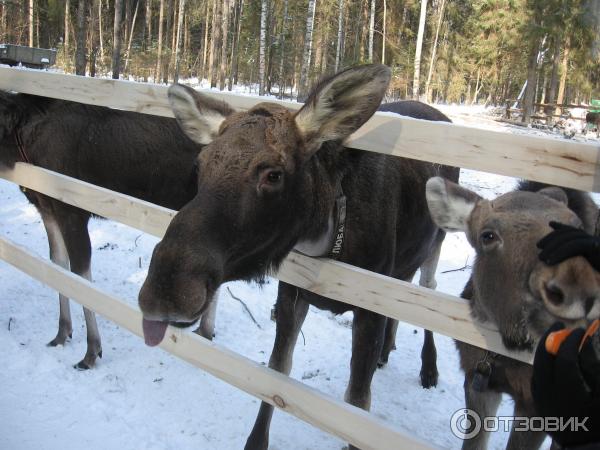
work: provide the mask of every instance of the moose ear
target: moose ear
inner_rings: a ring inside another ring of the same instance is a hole
[[[190,139],[200,144],[205,145],[210,143],[218,134],[220,126],[227,116],[234,112],[230,106],[224,102],[214,99],[202,94],[187,86],[175,84],[168,88],[168,99],[177,121],[182,129]]]
[[[386,92],[391,76],[390,69],[383,65],[366,65],[343,71],[320,83],[313,91],[303,106],[295,116],[296,125],[303,136],[310,156],[320,148],[322,143],[329,141],[341,141],[348,137],[365,123],[377,110]]]
[[[449,232],[461,231],[466,232],[468,228],[468,221],[474,208],[481,197],[475,193],[454,183],[439,177],[433,177],[428,180],[426,184],[426,197],[430,213],[433,220],[439,227]]]
[[[554,186],[550,186],[542,189],[537,192],[538,193],[544,195],[562,203],[568,206],[568,198],[566,193],[563,189]]]

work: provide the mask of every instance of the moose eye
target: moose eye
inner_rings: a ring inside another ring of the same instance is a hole
[[[499,241],[497,234],[492,231],[487,230],[481,233],[480,237],[480,241],[483,247],[488,247],[492,245]]]
[[[280,182],[282,178],[283,174],[281,171],[276,170],[272,170],[267,173],[267,175],[266,179],[269,183],[274,184],[276,184]]]

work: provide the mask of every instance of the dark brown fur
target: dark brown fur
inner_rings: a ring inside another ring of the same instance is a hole
[[[21,94],[0,93],[0,164],[12,167],[15,162],[23,160],[16,144],[16,135],[21,139],[28,162],[39,166],[173,209],[179,209],[196,194],[195,160],[201,147],[183,134],[174,119],[114,110],[106,108]],[[40,212],[48,233],[51,259],[80,275],[89,275],[91,254],[91,246],[87,228],[90,213],[27,189],[24,193]],[[88,329],[88,349],[85,357],[76,367],[81,368],[92,367],[102,350],[93,312],[85,310]],[[67,299],[62,298],[58,334],[48,345],[63,345],[73,332]]]
[[[199,193],[174,219],[163,240],[156,248],[139,300],[145,318],[156,323],[194,321],[211,300],[217,287],[228,280],[261,278],[277,268],[287,254],[300,242],[311,241],[324,234],[340,183],[347,198],[346,236],[340,260],[379,273],[410,281],[417,269],[425,264],[432,253],[434,268],[443,235],[429,218],[424,193],[425,181],[435,173],[457,180],[458,169],[346,148],[340,142],[369,118],[378,107],[389,80],[389,72],[380,66],[366,66],[347,71],[325,81],[313,91],[303,110],[295,114],[278,105],[263,103],[246,112],[229,115],[220,126],[219,136],[201,152],[199,160]],[[348,402],[366,409],[370,407],[370,383],[380,356],[385,360],[393,345],[396,327],[383,316],[280,282],[277,300],[277,333],[269,367],[285,373],[290,372],[293,348],[310,304],[338,313],[354,310],[351,374],[345,398]],[[209,122],[200,114],[188,125],[187,118],[192,116],[196,94],[179,86],[171,91],[176,101],[175,113],[184,127],[201,142],[210,135]],[[264,402],[245,448],[264,449],[268,444],[268,431],[273,408]],[[437,382],[433,336],[427,332],[423,351],[422,384],[428,388]],[[439,120],[449,120],[432,108],[416,102],[389,104],[387,110]],[[274,172],[279,177],[277,182],[268,181]]]

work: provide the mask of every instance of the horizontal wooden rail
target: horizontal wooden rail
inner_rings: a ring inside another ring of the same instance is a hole
[[[462,299],[368,271],[343,263],[321,258],[311,258],[292,251],[275,276],[281,280],[327,297],[363,308],[446,335],[471,344],[530,363],[532,355],[526,352],[512,352],[506,349],[497,330],[491,325],[474,322],[470,316],[468,304]],[[0,170],[0,177],[73,205],[114,220],[122,222],[161,238],[167,226],[175,212],[125,195],[116,193],[48,170],[18,162],[13,170]]]
[[[348,145],[365,150],[512,176],[589,191],[600,191],[600,145],[483,130],[450,124],[403,118],[387,113],[378,113],[348,140]],[[166,96],[166,86],[152,84],[74,76],[49,72],[0,67],[0,88],[20,92],[157,115],[172,116]],[[235,108],[246,109],[259,102],[267,100],[283,104],[293,109],[299,108],[301,104],[213,91],[204,91],[207,95],[226,100]]]
[[[396,449],[400,448],[429,449],[434,448],[390,426],[372,414],[331,397],[273,370],[267,368],[227,349],[192,333],[169,326],[165,339],[160,345],[166,351],[246,392],[259,398],[323,430],[364,449]],[[113,296],[102,291],[86,280],[69,272],[54,264],[36,257],[21,247],[0,236],[0,258],[11,264],[27,274],[137,335],[142,336],[142,313]]]

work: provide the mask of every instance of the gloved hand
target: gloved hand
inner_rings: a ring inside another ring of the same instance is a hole
[[[552,332],[564,328],[564,324],[556,323],[547,331],[538,344],[534,360],[532,383],[532,393],[537,412],[540,416],[563,418],[563,424],[571,417],[579,418],[579,423],[583,423],[584,418],[588,417],[584,424],[589,431],[586,432],[583,428],[576,432],[567,427],[564,431],[550,431],[551,437],[563,446],[583,445],[591,443],[600,442],[600,360],[594,349],[591,339],[587,339],[580,352],[579,347],[585,332],[582,328],[574,329],[561,345],[556,356],[551,355],[546,351],[545,342],[548,335]]]
[[[543,238],[537,243],[537,247],[543,250],[539,255],[540,260],[549,265],[555,265],[570,257],[579,256],[585,257],[596,270],[600,272],[600,238],[592,236],[587,233],[583,230],[575,228],[571,226],[551,221],[550,226],[555,230]]]

